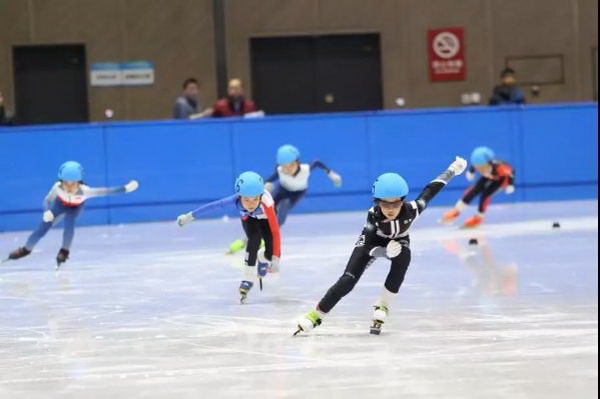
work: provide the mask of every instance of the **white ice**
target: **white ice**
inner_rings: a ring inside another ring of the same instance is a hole
[[[246,305],[240,305],[237,290],[241,274],[242,256],[224,256],[227,245],[241,234],[237,220],[199,221],[180,229],[172,223],[79,228],[70,260],[59,273],[52,269],[62,233],[54,229],[29,258],[0,266],[0,398],[312,398],[593,398],[598,396],[598,224],[597,201],[536,203],[492,207],[487,224],[477,231],[467,232],[435,224],[443,209],[429,208],[412,232],[413,261],[381,336],[368,334],[372,308],[388,269],[386,262],[376,262],[353,290],[312,334],[292,338],[295,318],[310,310],[342,272],[364,221],[364,212],[290,216],[284,231],[282,273],[266,277],[264,292],[253,289]],[[0,234],[0,254],[22,245],[28,232]],[[478,238],[479,246],[468,245],[469,238]],[[560,222],[561,229],[551,228],[554,221]]]

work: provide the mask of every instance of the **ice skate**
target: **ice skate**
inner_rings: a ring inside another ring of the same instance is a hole
[[[247,244],[247,240],[243,239],[239,239],[230,244],[229,249],[227,252],[228,255],[232,255],[237,253],[245,249]],[[265,246],[264,240],[261,240],[260,248],[264,248]]]
[[[374,335],[380,335],[382,326],[387,318],[388,314],[388,308],[384,306],[375,306],[373,317],[373,323],[369,332]]]
[[[31,252],[31,251],[24,247],[22,247],[17,249],[10,253],[8,257],[0,262],[1,263],[3,263],[7,262],[11,260],[17,260],[27,256],[32,253]]]
[[[319,314],[315,311],[311,311],[298,320],[297,325],[298,329],[294,334],[295,337],[297,335],[301,332],[307,332],[313,329],[321,324],[322,320]]]
[[[230,255],[235,254],[245,249],[246,245],[246,241],[241,239],[239,239],[230,244],[229,249],[227,253],[228,254]]]
[[[479,215],[476,215],[466,220],[462,227],[464,229],[470,229],[479,227],[483,221],[483,216]]]
[[[57,263],[56,267],[57,271],[61,266],[62,264],[66,262],[69,258],[70,251],[65,249],[61,249],[58,254],[56,260]]]
[[[443,214],[442,218],[438,221],[441,224],[451,224],[460,216],[460,212],[456,209],[451,209]]]
[[[269,267],[268,263],[259,261],[257,265],[257,274],[259,281],[259,287],[262,292],[263,289],[263,279],[267,274]]]
[[[248,281],[242,281],[240,285],[239,290],[241,296],[240,303],[244,303],[250,290],[251,290],[254,284],[252,282]]]

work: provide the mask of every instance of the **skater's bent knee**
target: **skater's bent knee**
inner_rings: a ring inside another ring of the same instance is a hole
[[[357,281],[356,277],[352,274],[348,272],[346,272],[338,281],[338,287],[340,291],[340,294],[345,295],[351,291],[355,286],[357,282]]]

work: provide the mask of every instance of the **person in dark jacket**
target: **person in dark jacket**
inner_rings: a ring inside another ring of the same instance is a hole
[[[14,123],[13,117],[9,114],[4,105],[4,99],[1,91],[0,94],[0,126],[6,126],[13,125]]]
[[[199,82],[194,78],[187,78],[183,84],[183,91],[181,96],[177,98],[173,110],[173,117],[176,119],[196,119],[208,116],[212,114],[212,109],[210,108],[201,112],[202,107],[198,100],[199,90]]]
[[[522,90],[516,86],[517,81],[516,78],[516,72],[511,68],[505,68],[501,73],[501,83],[494,87],[492,95],[489,102],[489,105],[509,105],[514,104],[518,105],[525,104],[526,102],[524,94]]]

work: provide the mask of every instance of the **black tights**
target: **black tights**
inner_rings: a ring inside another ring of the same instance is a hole
[[[268,261],[272,261],[273,249],[273,239],[268,220],[266,219],[247,218],[246,220],[242,219],[242,224],[248,240],[246,248],[246,265],[251,266],[255,266],[257,261],[257,256],[262,239],[265,243],[265,256]]]
[[[505,185],[505,182],[502,180],[493,180],[482,177],[472,186],[467,190],[462,199],[463,203],[470,204],[476,196],[480,195],[479,207],[478,209],[480,213],[486,212],[489,205],[492,197],[499,189]]]
[[[371,257],[362,246],[354,249],[344,273],[332,287],[327,292],[319,303],[318,308],[322,312],[326,313],[330,312],[343,297],[350,293],[368,266],[374,262],[375,258]],[[392,293],[398,293],[403,281],[411,260],[411,252],[409,247],[403,245],[402,252],[397,257],[392,259],[389,273],[385,282],[385,288]]]

